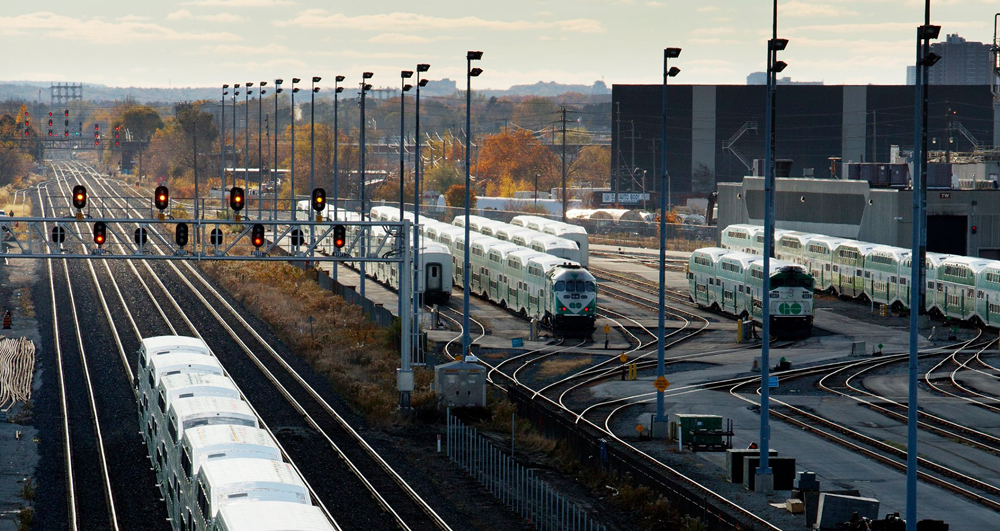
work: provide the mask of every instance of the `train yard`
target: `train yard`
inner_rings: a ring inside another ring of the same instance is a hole
[[[35,522],[39,528],[104,529],[170,529],[135,414],[137,352],[142,338],[160,335],[198,336],[207,343],[309,489],[312,502],[340,529],[462,529],[466,517],[442,491],[450,488],[412,468],[366,426],[341,397],[255,317],[191,263],[148,260],[48,260],[38,263],[34,295],[42,343],[37,351],[47,382],[38,394],[35,414],[44,446],[37,498],[46,501]],[[643,250],[591,245],[588,269],[597,282],[596,331],[592,338],[558,337],[549,332],[519,348],[510,340],[527,338],[530,323],[481,296],[470,300],[473,350],[496,394],[525,396],[636,459],[672,499],[691,498],[701,503],[703,520],[718,522],[711,528],[803,529],[802,517],[768,505],[788,492],[765,496],[724,480],[725,453],[680,451],[676,442],[646,437],[655,398],[657,284],[654,254]],[[881,501],[881,513],[904,512],[907,329],[904,317],[874,313],[874,306],[817,294],[813,336],[772,342],[772,359],[783,358],[790,366],[776,373],[780,383],[772,391],[772,448],[796,461],[796,469],[816,472],[826,490],[852,490]],[[989,528],[1000,509],[1000,388],[997,331],[963,327],[953,334],[927,329],[921,347],[919,517],[949,521],[954,529]],[[690,413],[720,415],[733,424],[732,447],[745,448],[756,440],[759,377],[752,369],[760,341],[739,342],[733,318],[690,303],[684,253],[671,253],[666,281],[666,358],[669,387],[664,393],[669,417]],[[123,211],[146,192],[103,177],[83,163],[54,163],[54,178],[32,190],[37,216],[61,215],[74,184],[85,184],[103,209]],[[437,308],[442,326],[429,331],[431,366],[460,356],[461,290]],[[495,529],[526,525],[511,511],[493,506]],[[371,283],[367,291],[372,299],[394,309],[394,292]],[[341,268],[342,283],[357,283],[357,274]],[[130,234],[132,227],[122,227],[111,235]]]

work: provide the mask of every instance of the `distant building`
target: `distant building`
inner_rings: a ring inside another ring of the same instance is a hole
[[[931,44],[931,51],[941,57],[937,63],[929,68],[929,74],[928,85],[991,85],[991,67],[992,61],[990,45],[978,42],[970,42],[956,34],[949,34],[944,42],[936,42]],[[907,85],[915,85],[915,66],[907,66]]]
[[[766,72],[753,72],[747,76],[746,85],[767,85],[767,76]],[[778,85],[823,85],[822,81],[814,82],[816,81],[794,81],[789,77],[785,77],[777,79]]]

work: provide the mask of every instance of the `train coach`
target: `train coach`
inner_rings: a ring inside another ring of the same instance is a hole
[[[784,252],[783,258],[798,258],[798,262],[805,264],[816,280],[815,288],[842,296],[887,305],[898,311],[910,311],[913,292],[911,250],[907,249],[816,234],[795,233],[799,244],[783,246],[780,242],[776,247]],[[926,290],[924,311],[933,316],[968,322],[978,326],[999,326],[1000,322],[1000,261],[928,252],[925,263]],[[743,232],[763,231],[761,227],[741,225],[724,228],[723,235]],[[724,245],[740,247],[739,238],[723,237]],[[788,241],[793,233],[785,232],[778,242]]]
[[[524,226],[509,224],[480,216],[470,216],[470,230],[542,252],[570,260],[585,266],[588,262],[588,256],[576,241],[561,236],[557,236]],[[464,215],[454,217],[453,224],[460,227],[464,227]],[[534,223],[535,228],[541,226]]]
[[[533,215],[519,215],[512,218],[510,225],[525,227],[540,232],[572,241],[576,243],[581,253],[580,259],[576,261],[585,267],[589,265],[589,235],[583,227],[576,225]]]
[[[804,266],[775,259],[770,260],[770,291],[766,297],[763,291],[763,260],[760,256],[714,247],[693,251],[689,259],[687,275],[691,299],[700,306],[707,307],[742,319],[751,318],[759,322],[763,316],[763,300],[767,300],[769,305],[771,333],[779,337],[804,337],[811,333],[813,321],[813,280]]]
[[[472,231],[470,225],[470,291],[528,319],[535,319],[558,335],[570,337],[588,337],[594,332],[596,320],[597,283],[593,275],[578,263]],[[465,242],[465,228],[434,221],[424,225],[424,234],[437,237],[439,243],[449,245],[455,262],[454,279],[455,286],[462,286]]]
[[[428,304],[445,304],[450,300],[453,284],[453,260],[449,248],[429,239],[421,238],[418,267],[423,273],[420,278],[415,291],[423,294],[423,301]],[[397,291],[399,286],[398,263],[389,262],[372,264],[366,267],[366,274]],[[387,250],[395,248],[395,237],[376,227],[370,231],[374,238],[368,244],[370,249],[382,247]],[[399,222],[398,209],[387,207],[373,207],[371,213],[371,221]],[[339,218],[343,221],[357,221],[361,218],[357,213],[339,212]],[[356,238],[356,231],[352,230],[348,232],[348,242]],[[412,215],[407,213],[407,218],[412,221]]]
[[[266,509],[272,512],[271,519],[285,523],[281,528],[291,531],[334,530],[333,523],[316,507],[311,505],[311,498],[303,480],[291,465],[287,463],[270,433],[261,428],[260,421],[207,345],[198,338],[173,336],[143,338],[140,346],[136,381],[137,405],[142,432],[173,529],[178,531],[257,530],[262,528],[257,522],[236,518],[233,513],[249,514]]]

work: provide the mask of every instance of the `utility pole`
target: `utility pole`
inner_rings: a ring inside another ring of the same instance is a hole
[[[873,116],[873,151],[872,158],[871,162],[878,162],[878,155],[877,132],[877,111],[873,110],[872,112]]]
[[[561,108],[562,118],[562,197],[562,221],[565,222],[567,221],[566,211],[567,207],[567,184],[566,161],[566,133],[567,119],[566,115],[567,111],[565,107]]]

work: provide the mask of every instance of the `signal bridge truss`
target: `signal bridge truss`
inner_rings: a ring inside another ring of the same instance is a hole
[[[21,217],[17,218],[0,218],[0,254],[13,258],[101,258],[110,259],[278,261],[301,260],[315,261],[386,262],[401,263],[410,260],[409,238],[394,238],[391,244],[388,236],[412,231],[412,222],[370,222],[217,220],[57,217],[59,218]],[[343,227],[348,235],[342,248],[336,249],[333,242],[336,227]],[[262,246],[254,245],[254,227],[262,233],[269,232],[270,239],[261,238]],[[104,224],[104,240],[98,245],[98,224]]]
[[[410,221],[394,222],[288,221],[201,219],[86,218],[79,212],[76,217],[36,217],[0,218],[0,256],[7,258],[189,260],[279,261],[351,262],[356,263],[383,262],[399,264],[400,276],[399,295],[412,302],[412,254],[410,237],[392,237],[411,233],[414,227]],[[411,365],[411,338],[412,304],[404,303],[401,319],[401,366],[397,374],[397,388],[400,393],[400,406],[408,408],[414,380]],[[334,242],[344,243],[338,250]]]

